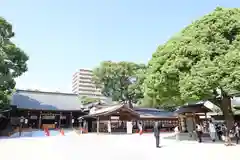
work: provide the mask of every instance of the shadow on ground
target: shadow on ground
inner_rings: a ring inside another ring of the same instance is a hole
[[[189,134],[190,133],[180,133],[179,137],[180,141],[189,141],[196,142],[198,141],[196,135],[193,134],[191,137]],[[202,136],[202,142],[200,143],[204,143],[219,144],[224,144],[224,141],[218,140],[217,140],[214,142],[213,142],[208,134],[204,134],[203,138]],[[163,137],[163,139],[172,140],[176,140],[176,136],[174,134],[172,135],[171,135]],[[231,139],[233,144],[236,143],[236,142],[235,138],[233,138]]]
[[[46,137],[45,132],[42,130],[34,130],[36,131],[22,132],[20,137],[19,132],[14,133],[14,134],[9,137],[5,137],[8,138],[15,138],[30,137]],[[60,131],[58,130],[50,130],[50,136],[56,136],[60,135]],[[73,130],[64,130],[65,133],[67,133]]]

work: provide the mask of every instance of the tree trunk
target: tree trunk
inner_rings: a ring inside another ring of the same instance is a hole
[[[229,132],[232,128],[234,123],[234,116],[232,111],[231,102],[231,98],[229,97],[223,97],[223,99],[222,99],[220,107],[223,113],[225,121],[226,121],[226,125],[228,133],[227,132],[227,136]]]
[[[128,100],[128,106],[131,108],[133,108],[132,101],[130,100]]]
[[[234,116],[232,111],[231,102],[231,97],[227,96],[223,96],[220,106],[221,109],[224,116],[224,118],[226,122],[227,132],[226,130],[225,144],[226,146],[230,146],[232,145],[230,136],[229,135],[231,129],[232,129],[234,122]]]

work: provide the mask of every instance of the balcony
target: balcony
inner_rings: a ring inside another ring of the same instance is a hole
[[[77,78],[81,80],[82,79],[88,79],[92,80],[92,78],[94,77],[90,76],[81,75]]]
[[[88,83],[93,84],[93,83],[92,79],[79,79],[79,83]]]
[[[94,84],[86,83],[79,83],[78,86],[80,88],[91,88],[96,89],[96,86]]]
[[[96,88],[91,88],[83,87],[79,87],[78,89],[79,91],[88,92],[98,92]]]
[[[101,92],[97,92],[83,91],[79,90],[78,93],[79,95],[83,95],[90,96],[88,95],[95,96],[102,96]]]

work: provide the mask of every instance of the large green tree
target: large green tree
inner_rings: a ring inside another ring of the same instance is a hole
[[[9,98],[15,86],[15,81],[14,79],[20,76],[25,72],[27,71],[27,66],[26,61],[28,60],[28,56],[10,40],[14,36],[14,32],[12,30],[12,25],[9,23],[4,19],[0,17],[0,110],[5,109],[3,108],[8,107],[9,102]]]
[[[104,61],[96,68],[94,69],[93,74],[94,74],[93,79],[99,88],[102,88],[102,92],[104,96],[109,97],[111,97],[113,101],[119,101],[127,103],[132,107],[132,102],[136,103],[136,102],[142,98],[143,98],[143,94],[140,83],[143,83],[143,74],[145,70],[146,66],[143,64],[138,64],[130,62],[120,62]]]
[[[240,9],[236,8],[232,9],[216,8],[213,12],[192,23],[192,24],[183,29],[180,33],[173,37],[163,45],[159,46],[149,62],[148,76],[144,83],[145,85],[145,91],[148,96],[156,99],[157,103],[163,105],[176,105],[201,100],[210,100],[219,106],[226,119],[228,129],[232,128],[233,118],[233,113],[231,107],[231,99],[233,95],[240,92]]]

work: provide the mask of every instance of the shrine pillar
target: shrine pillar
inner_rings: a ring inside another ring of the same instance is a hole
[[[179,117],[179,121],[180,125],[179,124],[180,131],[185,132],[186,130],[186,124],[185,115],[180,114],[178,117]]]

